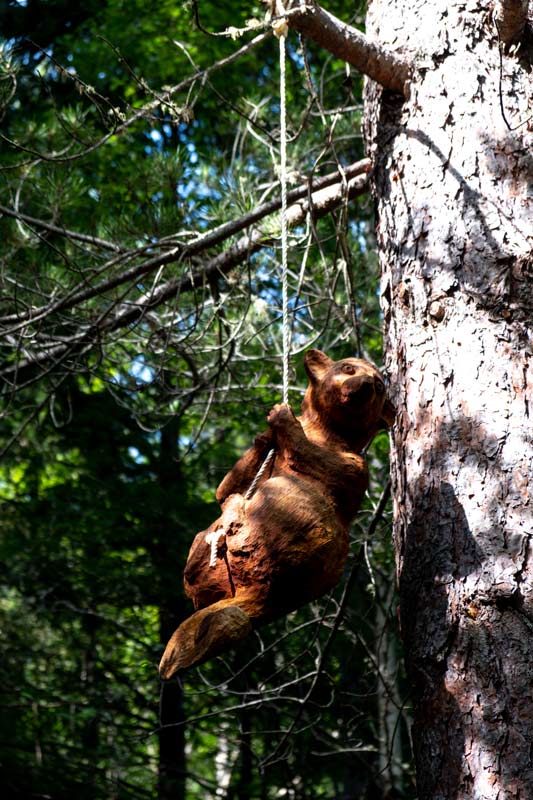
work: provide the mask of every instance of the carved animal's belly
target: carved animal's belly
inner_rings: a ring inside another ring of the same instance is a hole
[[[270,619],[320,596],[336,585],[342,574],[348,550],[348,533],[340,524],[331,501],[309,482],[292,475],[280,475],[265,482],[245,506],[245,525],[235,537],[228,537],[228,553],[235,584],[257,584],[265,593],[265,616]]]
[[[209,567],[209,548],[205,541],[206,531],[199,535],[193,545],[185,574],[187,591],[199,609],[220,599],[241,593],[253,599],[254,617],[260,621],[266,621],[302,605],[320,596],[336,585],[342,574],[348,550],[348,533],[339,521],[332,502],[309,482],[296,476],[286,474],[269,479],[260,485],[249,501],[235,494],[226,502],[222,515],[208,530],[224,530],[225,543],[220,546],[216,567]]]

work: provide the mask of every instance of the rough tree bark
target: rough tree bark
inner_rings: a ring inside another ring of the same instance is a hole
[[[401,622],[414,700],[413,735],[420,800],[523,800],[532,796],[533,776],[533,562],[531,558],[533,445],[531,429],[533,282],[532,228],[533,162],[531,55],[533,47],[525,0],[457,0],[444,4],[435,0],[374,0],[369,7],[365,42],[374,41],[378,61],[394,50],[410,67],[407,81],[398,86],[361,66],[372,79],[366,89],[366,136],[372,161],[388,365],[399,409],[392,450],[396,553],[401,605]],[[339,56],[339,39],[311,36]],[[357,48],[360,35],[334,25]],[[316,15],[309,0],[299,16]],[[296,13],[288,24],[306,32]]]
[[[533,794],[533,561],[531,557],[533,448],[531,428],[533,283],[532,230],[533,167],[531,121],[531,39],[515,55],[500,50],[491,2],[477,0],[443,3],[432,0],[373,0],[368,13],[367,33],[402,54],[411,53],[415,67],[407,98],[367,83],[367,140],[373,160],[387,359],[398,410],[392,454],[395,530],[402,627],[408,668],[414,687],[414,741],[420,799],[524,800]]]

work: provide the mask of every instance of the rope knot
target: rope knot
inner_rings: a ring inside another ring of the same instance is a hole
[[[288,33],[288,23],[285,17],[285,9],[282,0],[276,0],[273,4],[273,11],[276,17],[272,22],[273,33],[278,39],[287,37]]]
[[[220,537],[225,535],[225,530],[222,528],[218,528],[217,530],[213,531],[206,535],[205,540],[208,545],[210,545],[210,559],[209,566],[212,568],[216,567],[217,558],[218,544]]]

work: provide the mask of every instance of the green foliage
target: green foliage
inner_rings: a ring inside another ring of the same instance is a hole
[[[365,551],[362,546],[387,477],[387,436],[378,436],[371,450],[372,490],[355,526],[346,580],[335,594],[263,630],[233,653],[189,674],[158,710],[157,664],[163,643],[190,608],[182,594],[181,577],[189,543],[216,516],[215,486],[264,425],[265,414],[280,395],[280,296],[277,216],[257,222],[266,246],[244,255],[231,270],[210,272],[192,288],[184,283],[239,242],[242,230],[193,255],[184,251],[150,272],[145,263],[275,198],[278,125],[277,49],[271,37],[222,68],[197,76],[251,39],[210,36],[193,23],[195,6],[202,27],[213,34],[265,15],[261,3],[28,0],[3,4],[0,70],[2,205],[13,213],[0,216],[3,249],[1,366],[5,389],[0,438],[5,444],[0,472],[0,563],[4,577],[0,593],[0,619],[4,650],[0,665],[0,775],[10,797],[159,798],[372,798],[385,796],[382,698],[390,691],[398,708],[398,732],[404,733],[396,675],[383,671],[382,644],[393,647],[392,555],[386,511]],[[368,198],[291,231],[290,294],[293,305],[291,401],[297,409],[306,380],[301,357],[308,346],[319,346],[335,358],[357,352],[379,363],[381,348],[377,279]],[[322,175],[362,158],[359,78],[348,81],[344,64],[290,36],[288,93],[291,170]],[[347,21],[361,22],[351,3],[338,0],[327,7]],[[177,287],[156,304],[155,292],[173,280]],[[401,778],[394,796],[409,796],[409,779]],[[178,92],[166,90],[191,78]]]

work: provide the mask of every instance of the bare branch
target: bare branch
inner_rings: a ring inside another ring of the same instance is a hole
[[[66,229],[52,224],[40,219],[32,217],[17,210],[0,205],[0,215],[8,216],[19,220],[31,226],[40,228],[59,235],[64,236],[70,239],[120,253],[126,250],[115,243],[104,240],[100,238]]]
[[[30,320],[34,322],[53,312],[68,310],[81,303],[105,293],[125,283],[133,281],[156,270],[161,266],[200,254],[224,241],[278,210],[282,206],[279,198],[262,205],[238,219],[227,222],[200,236],[188,244],[178,244],[170,246],[175,242],[175,238],[166,238],[161,244],[171,248],[95,285],[72,291],[47,306],[37,309],[33,308],[23,315],[7,318],[3,321],[16,321],[16,325],[5,333],[13,333],[24,323]],[[292,191],[287,194],[287,202],[293,203],[303,197],[311,190],[321,190],[340,180],[338,170],[321,178],[310,180],[307,184]],[[344,179],[348,181],[352,178],[370,171],[370,159],[364,159],[351,165],[344,170]],[[26,220],[31,220],[34,225],[50,229],[49,223],[6,209],[4,213]],[[75,234],[57,227],[56,232],[79,239],[83,234]],[[142,254],[142,250],[122,254],[130,261],[137,255]],[[105,272],[113,265],[109,262],[100,268],[99,272]],[[151,244],[150,249],[155,249],[156,245]],[[85,242],[93,237],[84,237]],[[189,288],[199,284],[195,282]]]
[[[522,38],[528,17],[528,10],[529,4],[528,0],[496,0],[494,7],[494,19],[500,41],[507,48],[514,44],[517,44]]]
[[[361,72],[388,89],[405,95],[412,71],[411,61],[373,40],[357,29],[346,24],[324,9],[313,0],[306,0],[305,4],[293,5],[287,15],[287,20],[290,27],[316,42],[317,44],[355,67]]]
[[[76,352],[86,353],[92,346],[92,342],[100,339],[103,335],[131,325],[172,297],[203,285],[210,279],[224,277],[237,265],[262,248],[272,245],[276,240],[275,236],[267,235],[256,229],[241,239],[238,243],[189,274],[168,281],[157,288],[142,295],[134,302],[125,302],[116,306],[115,310],[108,309],[95,320],[83,324],[78,331],[71,334],[68,342],[58,343],[56,338],[48,343],[40,342],[40,351],[32,353],[27,349],[25,358],[5,368],[1,375],[5,379],[14,374],[20,376],[21,372],[29,367],[46,365],[50,360],[62,359]],[[290,205],[287,211],[289,225],[294,226],[303,222],[309,212],[315,218],[322,217],[343,203],[364,192],[368,184],[367,172],[354,176],[350,181],[338,181],[332,186],[327,186]]]
[[[237,60],[270,37],[272,32],[267,31],[256,36],[249,42],[228,56],[200,71],[195,72],[174,86],[164,89],[161,93],[151,92],[155,99],[151,100],[138,109],[135,109],[132,115],[118,124],[113,125],[112,129],[92,144],[75,153],[68,155],[63,151],[59,154],[49,155],[24,146],[17,142],[10,139],[0,132],[0,138],[14,148],[28,154],[36,159],[52,163],[66,163],[82,158],[98,149],[113,137],[125,133],[133,124],[144,118],[148,118],[161,106],[171,105],[176,94],[198,81],[204,80],[213,73]],[[18,168],[24,165],[19,163],[8,168]],[[76,75],[77,84],[83,85]]]

